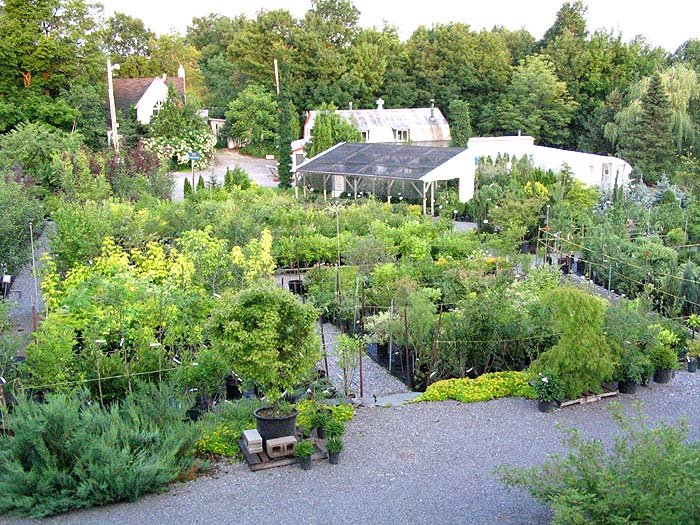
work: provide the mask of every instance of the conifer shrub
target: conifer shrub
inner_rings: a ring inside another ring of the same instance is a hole
[[[40,517],[123,500],[132,501],[143,494],[160,490],[168,483],[189,471],[194,467],[193,448],[198,436],[198,427],[182,420],[184,409],[168,397],[166,389],[160,390],[154,385],[142,385],[139,391],[106,409],[88,401],[91,397],[86,391],[75,397],[63,395],[48,396],[44,404],[19,398],[6,418],[7,427],[14,432],[13,436],[0,437],[0,514]]]

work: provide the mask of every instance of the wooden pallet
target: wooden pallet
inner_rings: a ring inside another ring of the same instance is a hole
[[[277,467],[291,465],[299,463],[299,458],[295,457],[274,458],[270,458],[264,450],[260,453],[250,453],[244,440],[240,438],[239,445],[251,471],[257,471]],[[327,452],[318,439],[313,439],[313,441],[316,451],[311,457],[312,461],[326,459],[328,456]]]
[[[619,392],[617,389],[613,391],[605,391],[600,394],[589,394],[577,399],[573,400],[565,401],[560,403],[560,408],[580,404],[586,404],[599,401],[604,398],[615,396],[617,396]]]

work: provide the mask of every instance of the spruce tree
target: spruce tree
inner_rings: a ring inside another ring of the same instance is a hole
[[[672,113],[669,100],[662,82],[661,76],[657,73],[651,77],[648,88],[641,99],[641,111],[627,134],[621,138],[619,154],[641,172],[646,182],[657,182],[662,174],[667,173],[671,167],[674,154],[674,144],[672,132]]]

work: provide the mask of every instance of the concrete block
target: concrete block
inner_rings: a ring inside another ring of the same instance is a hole
[[[271,458],[279,458],[293,455],[297,441],[295,436],[286,436],[284,437],[267,440],[266,445],[267,455]]]

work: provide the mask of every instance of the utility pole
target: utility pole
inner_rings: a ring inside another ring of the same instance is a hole
[[[111,122],[112,140],[115,152],[119,153],[119,144],[118,125],[116,117],[116,111],[114,97],[112,73],[112,66],[110,58],[107,58],[107,69],[108,91],[109,102]],[[118,64],[114,66],[118,69]]]

